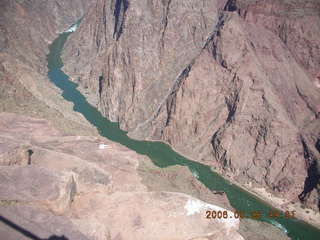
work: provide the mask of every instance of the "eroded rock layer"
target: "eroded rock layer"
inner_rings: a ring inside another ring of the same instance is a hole
[[[111,120],[120,122],[121,127],[129,131],[130,136],[142,139],[164,140],[187,156],[209,165],[240,183],[263,188],[288,200],[300,198],[316,208],[318,201],[316,190],[319,177],[317,166],[319,159],[319,149],[320,121],[319,42],[320,36],[319,1],[285,1],[217,0],[203,1],[193,0],[181,1],[175,0],[159,1],[145,0],[117,1],[97,0],[85,17],[78,32],[73,35],[67,43],[64,57],[66,64],[65,70],[71,75],[74,81],[79,82],[104,115]]]

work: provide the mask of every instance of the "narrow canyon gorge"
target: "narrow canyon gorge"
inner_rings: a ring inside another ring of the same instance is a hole
[[[91,100],[108,119],[118,122],[133,138],[165,141],[187,157],[211,166],[217,171],[230,177],[233,181],[259,188],[263,187],[269,192],[289,200],[297,199],[300,193],[306,190],[305,194],[300,195],[302,200],[315,209],[319,208],[319,195],[317,185],[308,191],[308,180],[319,176],[310,177],[310,172],[318,171],[320,124],[319,118],[320,106],[319,70],[320,66],[320,24],[319,11],[320,5],[318,1],[190,1],[117,1],[118,6],[112,2],[100,0],[88,10],[78,31],[70,37],[63,55],[65,65],[64,70],[80,85]]]
[[[317,239],[320,233],[320,4],[317,0],[42,0],[1,0],[0,5],[0,239],[8,240],[27,239],[160,240],[254,240]],[[234,213],[241,210],[248,214],[261,211],[280,211],[294,213],[294,219],[235,217]],[[206,219],[207,210],[224,212],[229,218]]]

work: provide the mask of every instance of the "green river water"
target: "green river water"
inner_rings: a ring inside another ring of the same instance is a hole
[[[140,154],[148,156],[152,160],[154,164],[162,168],[174,165],[178,165],[187,166],[194,176],[208,188],[217,191],[222,191],[226,193],[231,204],[238,211],[243,211],[245,215],[249,215],[254,211],[258,211],[262,213],[260,220],[270,223],[287,233],[288,236],[295,240],[320,240],[320,230],[317,229],[303,222],[293,218],[287,219],[283,217],[271,219],[268,215],[269,211],[274,209],[267,204],[232,184],[213,171],[207,166],[187,159],[174,151],[169,145],[161,142],[138,141],[129,138],[126,132],[120,129],[117,123],[112,122],[107,119],[95,108],[88,103],[86,99],[77,89],[77,84],[69,80],[69,77],[61,70],[63,63],[60,56],[64,45],[70,33],[62,33],[49,47],[50,52],[47,57],[48,63],[48,75],[50,80],[59,88],[63,91],[62,96],[68,101],[74,103],[74,110],[80,113],[93,125],[97,128],[101,136],[108,138],[112,141],[117,142],[135,151]]]

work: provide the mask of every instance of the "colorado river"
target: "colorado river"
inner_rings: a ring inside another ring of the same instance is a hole
[[[169,145],[161,142],[157,142],[139,141],[130,139],[125,131],[119,129],[118,124],[111,122],[107,119],[95,108],[88,103],[86,99],[77,89],[77,84],[73,83],[65,73],[61,70],[63,63],[60,57],[64,44],[71,32],[60,34],[58,38],[48,47],[50,51],[47,57],[48,63],[48,75],[50,80],[59,88],[63,91],[62,96],[68,101],[74,104],[74,110],[80,113],[93,125],[97,128],[101,136],[108,138],[112,141],[117,142],[135,151],[140,154],[148,156],[152,160],[154,164],[162,168],[174,165],[178,165],[187,166],[194,176],[207,187],[212,190],[218,191],[222,191],[226,193],[231,204],[238,211],[242,211],[246,213],[251,213],[254,211],[258,211],[262,213],[261,221],[269,222],[286,232],[288,236],[295,240],[313,240],[320,239],[320,230],[295,219],[276,218],[274,219],[267,217],[268,212],[273,209],[269,206],[248,193],[233,185],[216,173],[212,172],[209,167],[187,159],[174,151]]]

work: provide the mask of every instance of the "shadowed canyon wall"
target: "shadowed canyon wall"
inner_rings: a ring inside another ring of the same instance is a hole
[[[93,104],[98,106],[100,111],[112,121],[118,121],[123,129],[128,130],[131,137],[142,139],[164,140],[187,156],[214,167],[218,171],[243,184],[266,188],[274,194],[290,199],[296,198],[305,190],[306,194],[300,195],[301,200],[305,200],[313,206],[317,206],[316,184],[309,186],[311,167],[316,169],[320,154],[316,147],[320,132],[319,110],[320,92],[319,72],[320,58],[320,3],[316,1],[290,1],[212,0],[208,1],[188,0],[184,1],[170,0],[155,1],[151,0],[98,0],[93,4],[83,20],[79,29],[67,42],[64,54],[65,70],[81,87]]]

